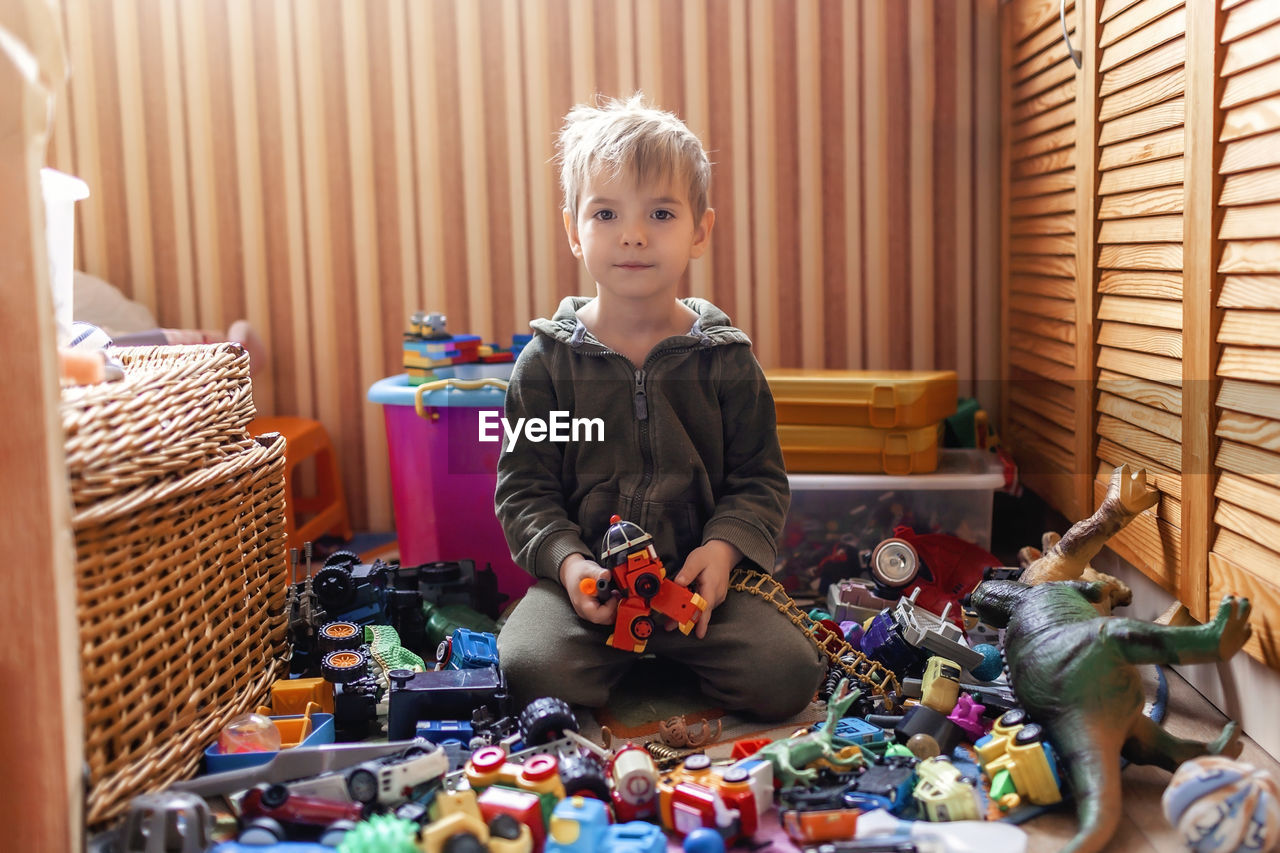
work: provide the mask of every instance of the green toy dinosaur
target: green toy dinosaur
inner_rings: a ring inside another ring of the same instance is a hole
[[[1012,581],[988,581],[979,585],[969,600],[986,623],[1006,628],[1005,651],[1012,687],[1022,707],[1041,726],[1057,752],[1076,799],[1080,828],[1063,853],[1089,853],[1103,849],[1117,829],[1121,815],[1120,756],[1139,764],[1156,764],[1172,772],[1187,759],[1204,754],[1239,754],[1237,723],[1229,722],[1215,740],[1208,744],[1174,737],[1142,713],[1144,696],[1137,664],[1181,664],[1224,661],[1239,651],[1250,635],[1248,599],[1224,597],[1212,623],[1187,627],[1170,627],[1124,618],[1099,616],[1093,605],[1115,592],[1107,582],[1050,582],[1032,586]]]
[[[819,769],[808,766],[822,759],[839,769],[862,766],[863,760],[860,748],[847,756],[841,756],[841,749],[834,744],[836,724],[860,696],[862,691],[850,688],[848,679],[841,679],[834,695],[827,701],[827,719],[822,729],[801,736],[773,741],[762,748],[755,756],[770,761],[775,778],[782,787],[790,787],[799,782],[807,783],[817,776]]]

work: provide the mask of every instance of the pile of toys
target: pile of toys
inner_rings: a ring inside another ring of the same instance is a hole
[[[412,315],[403,337],[403,363],[409,378],[409,384],[416,386],[440,378],[437,373],[438,369],[470,364],[496,364],[513,362],[532,336],[528,334],[514,334],[512,347],[504,349],[495,343],[483,343],[477,335],[453,335],[446,330],[447,318],[439,312],[428,313],[419,311]]]
[[[1127,588],[1085,566],[1088,558],[1147,498],[1116,481],[1115,500],[1019,568],[987,567],[976,576],[940,571],[934,544],[903,534],[879,548],[867,587],[833,584],[830,611],[803,611],[769,575],[735,569],[731,587],[772,601],[829,656],[830,668],[818,695],[826,704],[826,720],[781,739],[741,739],[721,761],[703,751],[712,736],[669,725],[687,748],[584,738],[571,707],[550,696],[513,708],[498,657],[493,618],[498,605],[488,573],[467,562],[406,567],[336,553],[313,573],[309,553],[289,592],[293,677],[276,683],[265,720],[248,721],[219,742],[244,763],[138,799],[105,850],[431,851],[664,851],[675,838],[687,853],[718,853],[733,845],[752,849],[775,823],[798,849],[828,853],[869,849],[1026,850],[1026,835],[1015,822],[1074,798],[1082,827],[1072,849],[1101,850],[1114,830],[1121,752],[1130,760],[1186,766],[1166,795],[1166,811],[1187,836],[1270,840],[1280,835],[1280,802],[1274,781],[1228,758],[1238,734],[1233,723],[1208,745],[1177,739],[1159,732],[1160,705],[1148,716],[1134,662],[1208,661],[1233,655],[1248,636],[1248,602],[1228,597],[1213,622],[1188,630],[1110,618],[1110,609],[1126,603]],[[614,518],[600,560],[624,571],[615,592],[632,606],[615,630],[616,646],[634,648],[645,632],[639,619],[697,602],[660,602],[666,573],[648,535],[634,524]],[[262,729],[303,708],[333,717],[329,740],[284,747]],[[1249,815],[1215,805],[1247,794],[1261,805]],[[1096,683],[1123,685],[1099,699]],[[1209,765],[1187,761],[1211,753]]]

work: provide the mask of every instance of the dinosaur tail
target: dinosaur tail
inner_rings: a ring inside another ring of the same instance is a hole
[[[1109,733],[1097,734],[1082,726],[1071,731],[1068,739],[1074,743],[1063,743],[1060,752],[1061,766],[1066,769],[1070,786],[1076,801],[1079,826],[1076,836],[1063,848],[1062,853],[1096,853],[1107,848],[1121,821],[1121,768],[1119,760],[1119,743],[1109,744]]]

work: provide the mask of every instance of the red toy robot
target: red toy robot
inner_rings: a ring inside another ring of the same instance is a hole
[[[601,597],[612,594],[620,596],[614,631],[607,640],[607,644],[624,651],[643,652],[656,627],[653,612],[672,618],[683,633],[688,634],[708,602],[702,597],[668,578],[664,567],[651,543],[652,537],[637,525],[613,515],[601,547],[600,564],[610,571],[612,581],[598,584],[592,579],[583,579],[582,588],[586,594]]]

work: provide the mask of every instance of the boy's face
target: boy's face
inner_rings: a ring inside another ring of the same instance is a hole
[[[576,222],[568,211],[564,211],[564,222],[573,254],[581,259],[600,288],[628,298],[645,298],[674,292],[690,260],[698,257],[706,250],[715,212],[709,209],[696,221],[690,205],[687,186],[673,177],[642,185],[629,173],[613,176],[599,171],[586,182],[580,195]]]

